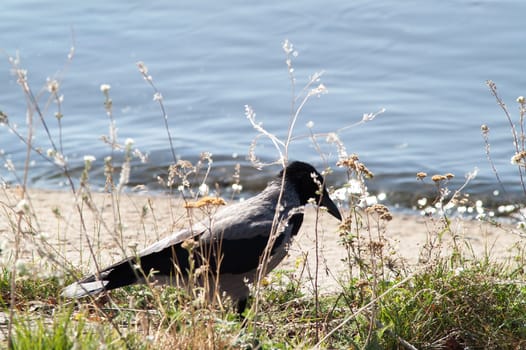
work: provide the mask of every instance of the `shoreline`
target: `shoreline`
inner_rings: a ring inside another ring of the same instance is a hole
[[[27,209],[22,223],[23,232],[20,243],[20,259],[36,269],[56,269],[63,272],[94,269],[94,264],[86,238],[91,242],[91,249],[99,264],[104,265],[111,264],[189,224],[187,210],[183,206],[182,200],[156,193],[123,193],[118,201],[114,203],[110,194],[92,193],[93,201],[89,206],[86,201],[78,204],[82,212],[82,220],[71,192],[30,189]],[[303,272],[303,278],[313,280],[314,271],[318,271],[318,282],[321,291],[329,291],[335,288],[343,273],[349,269],[344,260],[348,253],[342,245],[338,230],[339,222],[323,212],[320,216],[316,231],[316,215],[314,207],[307,207],[302,228],[290,248],[289,254],[277,269],[293,270],[297,274]],[[444,228],[443,220],[422,216],[394,213],[391,221],[377,222],[373,214],[367,215],[363,212],[363,219],[370,220],[370,231],[362,230],[363,240],[378,240],[380,235],[386,247],[386,257],[406,267],[412,268],[422,264],[420,252],[433,241]],[[524,246],[526,239],[513,233],[513,227],[505,224],[493,225],[485,222],[452,218],[450,222],[449,231],[444,233],[442,242],[435,241],[434,253],[444,256],[451,253],[454,239],[460,248],[469,248],[474,256],[481,258],[487,254],[493,260],[501,262],[512,261],[517,244]],[[0,196],[3,218],[0,222],[0,231],[2,238],[2,266],[10,262],[9,247],[13,249],[15,242],[16,207],[19,203],[16,190],[2,190]],[[197,220],[203,213],[193,211],[192,219]],[[83,225],[87,234],[81,234]],[[316,267],[316,255],[319,263]]]

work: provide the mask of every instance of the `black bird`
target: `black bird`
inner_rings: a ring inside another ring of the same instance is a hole
[[[274,226],[275,238],[270,251],[266,272],[272,271],[286,255],[292,238],[297,234],[303,221],[303,206],[313,199],[315,203],[325,207],[330,214],[341,221],[341,216],[337,207],[330,198],[325,187],[323,177],[309,164],[302,162],[292,162],[273,179],[261,193],[244,201],[221,208],[210,219],[194,225],[189,229],[183,229],[153,244],[140,252],[136,256],[125,259],[66,287],[61,294],[66,297],[80,297],[137,283],[145,283],[145,274],[162,283],[174,283],[181,280],[184,284],[190,269],[190,253],[195,264],[193,268],[205,267],[210,275],[208,281],[210,295],[213,295],[217,281],[220,293],[224,293],[237,303],[238,312],[243,312],[249,293],[247,282],[253,282],[257,277],[257,270]],[[274,221],[284,175],[284,185],[277,220]],[[189,249],[188,242],[195,247]]]

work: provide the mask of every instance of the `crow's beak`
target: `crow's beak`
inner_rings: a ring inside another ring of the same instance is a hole
[[[335,203],[331,200],[329,195],[327,191],[324,188],[322,199],[320,205],[326,207],[329,213],[340,221],[342,221],[342,218],[340,213]]]

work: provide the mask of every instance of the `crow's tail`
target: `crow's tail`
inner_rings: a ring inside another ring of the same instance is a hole
[[[142,271],[138,269],[134,261],[136,259],[126,259],[107,268],[100,272],[100,274],[94,274],[86,277],[81,280],[70,285],[63,289],[61,296],[69,298],[78,298],[90,295],[95,295],[105,290],[109,290],[137,283],[142,277]]]

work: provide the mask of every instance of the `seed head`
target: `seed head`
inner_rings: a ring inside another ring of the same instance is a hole
[[[144,62],[140,61],[136,63],[137,66],[140,72],[141,73],[145,75],[148,74],[148,69],[146,65],[145,66]]]
[[[432,181],[435,181],[433,182],[437,183],[439,182],[447,179],[447,177],[443,175],[437,174],[432,176]]]
[[[87,162],[91,163],[95,161],[96,160],[95,156],[91,155],[85,155],[84,157],[84,161]]]
[[[58,81],[54,79],[55,80],[48,80],[47,84],[47,88],[48,92],[52,93],[56,93],[58,91],[59,87],[59,83]]]
[[[204,197],[195,202],[189,202],[184,205],[185,208],[200,208],[210,206],[217,206],[226,205],[226,201],[222,198],[218,197]]]
[[[0,111],[0,124],[7,124],[8,122],[8,118],[7,114],[3,113],[5,112]]]
[[[345,167],[356,172],[356,173],[364,176],[364,177],[369,179],[374,177],[374,174],[366,167],[364,163],[360,162],[359,159],[358,155],[354,154],[352,154],[345,159],[341,159],[335,164],[339,167]]]
[[[191,251],[196,247],[197,243],[194,239],[190,238],[181,243],[181,247],[184,249],[188,251]]]
[[[27,213],[29,210],[29,204],[27,200],[25,199],[21,199],[17,204],[15,208],[15,212],[20,215]]]
[[[520,151],[520,152],[515,154],[511,159],[511,164],[515,165],[519,165],[523,163],[526,158],[526,151]]]
[[[389,210],[385,205],[379,204],[374,204],[365,210],[369,213],[376,213],[382,221],[383,220],[388,221],[392,220],[392,215],[389,211]]]
[[[232,185],[232,190],[235,192],[241,192],[243,188],[244,187],[240,184],[235,183],[233,184]]]
[[[110,92],[109,91],[111,88],[112,87],[108,84],[101,84],[100,87],[100,91],[104,93]]]

